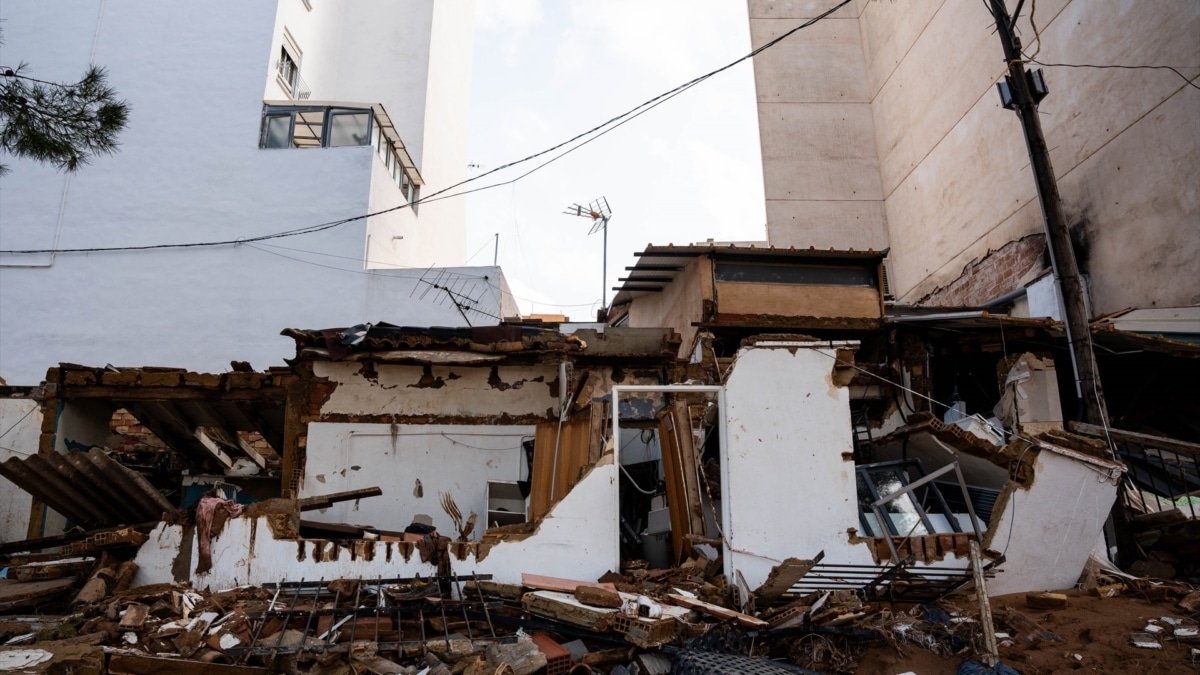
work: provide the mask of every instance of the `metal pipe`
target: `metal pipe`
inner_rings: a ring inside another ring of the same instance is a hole
[[[981,306],[985,308],[990,308],[1007,304],[1023,296],[1027,295],[1028,291],[1027,287],[1022,287],[996,297],[983,303]]]

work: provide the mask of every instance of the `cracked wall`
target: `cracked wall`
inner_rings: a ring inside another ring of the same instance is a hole
[[[327,379],[336,386],[321,410],[322,415],[378,415],[388,413],[410,417],[426,416],[491,418],[503,414],[513,419],[544,419],[556,415],[558,407],[558,365],[494,365],[490,367],[433,365],[420,366],[317,361],[312,364],[315,376]]]

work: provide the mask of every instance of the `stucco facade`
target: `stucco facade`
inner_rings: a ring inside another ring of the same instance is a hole
[[[383,157],[372,145],[299,149],[260,149],[264,101],[382,105],[422,179],[425,195],[465,178],[473,5],[468,2],[220,2],[194,6],[145,2],[94,2],[6,2],[3,7],[5,57],[29,62],[31,77],[71,82],[92,62],[108,68],[110,82],[133,109],[118,152],[67,176],[33,162],[5,157],[11,171],[0,185],[0,251],[84,249],[236,240],[351,219],[319,233],[242,245],[96,253],[0,254],[0,375],[11,384],[34,384],[57,362],[171,365],[220,372],[235,358],[267,368],[290,354],[290,344],[277,333],[288,325],[347,325],[384,320],[430,325],[491,324],[516,311],[497,268],[448,269],[440,280],[479,304],[469,320],[441,293],[420,280],[428,267],[462,264],[465,212],[462,200],[448,200],[365,219],[371,212],[403,205],[407,200]],[[284,43],[300,74],[293,83],[279,77]]]
[[[890,282],[897,301],[940,303],[936,291],[952,284],[968,267],[1013,242],[1044,230],[1018,116],[1002,107],[995,87],[1006,67],[990,14],[981,3],[917,0],[910,2],[858,0],[754,58],[770,242],[778,246],[890,249]],[[1039,111],[1083,273],[1087,274],[1094,315],[1127,307],[1176,306],[1200,303],[1200,192],[1195,176],[1200,168],[1200,90],[1169,70],[1043,67],[1050,92]],[[1045,64],[1171,65],[1190,79],[1200,73],[1200,5],[1186,0],[1156,3],[1152,9],[1131,0],[1061,0],[1037,3],[1032,27],[1026,2],[1018,28],[1028,52]],[[834,2],[749,0],[751,35],[756,47],[828,9]],[[1030,281],[996,275],[981,279],[996,296]]]

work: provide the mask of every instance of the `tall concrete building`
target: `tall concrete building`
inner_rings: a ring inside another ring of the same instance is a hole
[[[976,305],[1027,288],[1026,312],[1053,315],[1053,289],[1044,255],[1043,223],[1018,115],[1003,108],[996,87],[1007,68],[987,3],[952,0],[857,0],[754,58],[770,242],[777,246],[889,250],[889,281],[897,301],[945,306]],[[1133,0],[1047,0],[1024,4],[1018,29],[1028,53],[1042,63],[1095,66],[1170,65],[1184,76],[1164,69],[1042,67],[1050,93],[1038,107],[1080,264],[1088,282],[1093,316],[1131,307],[1167,307],[1200,304],[1200,87],[1200,2],[1169,0],[1149,4]],[[756,47],[835,5],[834,0],[749,0],[751,35]]]
[[[11,384],[35,384],[57,362],[176,366],[220,372],[235,358],[265,369],[292,354],[292,344],[278,333],[287,326],[342,326],[383,320],[418,325],[488,324],[513,311],[497,268],[446,268],[464,263],[465,200],[452,199],[415,206],[419,199],[465,179],[474,5],[466,0],[301,0],[164,3],[147,0],[13,0],[2,5],[5,66],[28,61],[30,77],[72,82],[93,62],[108,69],[111,84],[133,108],[118,151],[69,176],[27,160],[4,159],[12,172],[0,181],[0,374]],[[314,233],[229,245],[107,251],[97,249],[238,241],[330,223]]]

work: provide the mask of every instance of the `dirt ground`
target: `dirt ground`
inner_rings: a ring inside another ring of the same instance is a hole
[[[1193,660],[1190,650],[1200,647],[1200,641],[1182,642],[1170,637],[1174,628],[1161,618],[1184,619],[1184,626],[1196,628],[1196,619],[1175,605],[1173,600],[1151,601],[1135,595],[1125,595],[1104,599],[1073,590],[1060,592],[1068,596],[1068,608],[1056,610],[1034,609],[1026,606],[1024,593],[992,598],[992,609],[997,616],[996,631],[1015,635],[999,647],[1001,662],[1026,675],[1080,671],[1117,674],[1139,674],[1200,673],[1200,656]],[[901,645],[902,655],[894,646],[873,647],[858,659],[858,673],[865,675],[897,675],[910,672],[920,675],[953,675],[971,653],[942,657],[915,645]],[[1014,612],[1018,612],[1059,637],[1061,642],[1048,639],[1022,640],[1001,618]],[[1130,644],[1130,634],[1142,632],[1152,618],[1165,629],[1157,635],[1162,649],[1143,649]],[[969,599],[956,596],[950,603],[961,609],[964,616],[979,616]]]

